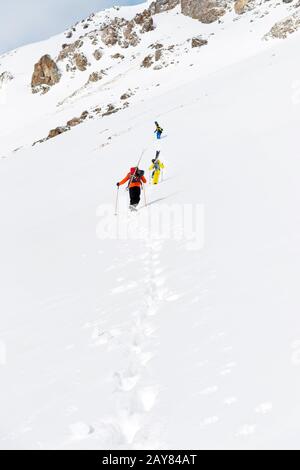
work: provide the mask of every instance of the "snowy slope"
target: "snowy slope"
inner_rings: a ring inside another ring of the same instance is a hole
[[[63,83],[43,97],[23,93],[21,76],[18,85],[24,107],[35,101],[24,129],[21,120],[5,119],[1,141],[0,201],[1,219],[0,269],[1,297],[1,401],[0,448],[118,449],[139,448],[299,448],[300,336],[299,305],[299,194],[297,152],[299,119],[298,92],[299,63],[294,58],[300,42],[298,32],[285,41],[261,41],[272,25],[287,13],[281,6],[250,26],[250,13],[233,22],[230,12],[221,24],[207,26],[178,15],[176,10],[156,16],[163,26],[152,33],[151,42],[160,41],[163,30],[178,20],[179,31],[173,43],[216,29],[207,47],[185,53],[178,51],[179,64],[159,71],[134,69],[126,72],[114,82],[81,95],[60,111],[55,104],[69,93]],[[136,215],[127,215],[127,193],[121,189],[119,218],[113,215],[117,183],[145,150],[142,165],[146,170],[158,146],[152,133],[155,118],[165,127],[165,136],[159,146],[166,167],[165,180],[158,187],[147,186],[148,208],[142,207]],[[108,117],[90,120],[56,138],[32,147],[32,141],[43,136],[52,126],[86,108],[101,104],[136,85],[140,88],[127,109]],[[157,216],[168,217],[171,209],[175,215],[167,225],[166,238],[157,237],[157,228],[166,228],[162,219],[157,227]],[[16,54],[40,56],[45,44],[18,50]],[[179,232],[189,228],[191,210],[198,243]],[[103,237],[103,213],[107,216],[110,238]],[[15,116],[17,99],[2,105]],[[16,65],[12,55],[0,60],[11,61],[11,71]],[[17,146],[24,147],[15,154],[10,151]],[[55,37],[46,46],[56,45]]]

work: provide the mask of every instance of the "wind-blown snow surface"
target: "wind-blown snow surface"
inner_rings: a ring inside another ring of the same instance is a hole
[[[288,41],[262,45],[243,59],[226,62],[215,47],[215,71],[206,76],[200,54],[194,61],[193,71],[174,79],[169,88],[167,80],[143,95],[143,102],[136,100],[128,109],[109,117],[84,123],[70,132],[37,146],[9,154],[0,163],[1,212],[0,279],[1,336],[2,343],[0,448],[114,449],[131,448],[299,448],[300,412],[299,227],[300,198],[298,168],[299,106],[293,84],[299,77],[300,67],[295,54],[299,50],[300,36],[296,35]],[[165,181],[157,187],[147,188],[148,207],[126,219],[127,193],[121,190],[119,223],[124,231],[130,223],[137,223],[136,233],[142,234],[152,213],[167,205],[185,204],[204,208],[204,247],[192,251],[188,240],[156,240],[153,233],[143,239],[103,240],[99,234],[102,205],[115,204],[116,184],[137,160],[142,149],[147,149],[141,166],[147,168],[157,147],[152,135],[155,118],[167,130],[160,145],[162,159],[166,166]],[[102,146],[111,135],[111,145]],[[97,96],[89,96],[91,105]]]

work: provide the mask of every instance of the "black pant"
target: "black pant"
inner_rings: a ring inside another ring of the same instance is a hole
[[[130,199],[130,205],[140,204],[139,203],[140,201],[141,189],[140,187],[133,187],[129,189]]]

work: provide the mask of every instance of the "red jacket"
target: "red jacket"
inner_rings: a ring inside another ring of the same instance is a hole
[[[130,183],[129,188],[138,187],[140,187],[143,182],[145,184],[147,181],[145,177],[143,175],[140,179],[140,181],[133,182],[133,181]],[[133,175],[132,176],[129,172],[126,177],[121,181],[120,181],[119,185],[123,185],[124,184],[128,181],[130,181]]]

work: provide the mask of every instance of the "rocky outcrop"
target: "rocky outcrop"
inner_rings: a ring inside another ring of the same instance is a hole
[[[86,57],[80,50],[84,43],[83,40],[80,39],[70,44],[63,44],[62,49],[59,54],[57,60],[58,62],[63,61],[67,61],[66,66],[66,70],[74,72],[75,70],[85,71],[89,65]]]
[[[58,135],[62,134],[70,129],[66,126],[61,126],[59,127],[58,127],[49,131],[48,137],[45,139],[47,140],[51,139],[58,136]]]
[[[42,143],[46,141],[56,137],[66,132],[70,131],[71,128],[76,126],[80,124],[85,120],[86,120],[89,115],[89,111],[84,111],[81,115],[80,117],[75,117],[69,120],[66,125],[62,126],[59,126],[55,128],[50,130],[48,136],[44,139],[42,139],[38,141],[33,144],[34,145],[37,143]]]
[[[153,55],[150,55],[146,56],[142,62],[141,67],[146,68],[150,68],[153,64],[154,63],[153,60]]]
[[[155,53],[154,57],[156,62],[160,60],[161,60],[161,59],[163,55],[163,50],[161,49],[157,49],[155,52]]]
[[[140,31],[142,34],[145,33],[155,30],[154,23],[150,10],[145,10],[141,13],[138,13],[135,17],[134,19],[135,23],[141,27]]]
[[[35,64],[31,82],[32,92],[35,93],[40,92],[45,93],[49,91],[50,87],[56,84],[60,81],[61,75],[57,65],[53,59],[49,55],[45,55]]]
[[[137,34],[134,30],[135,28],[135,23],[133,19],[132,21],[128,22],[126,26],[123,30],[124,41],[122,43],[122,40],[120,46],[126,48],[130,46],[136,47],[140,43],[140,39]]]
[[[81,123],[85,120],[86,120],[89,115],[89,112],[87,111],[83,111],[80,117],[76,117],[72,119],[67,122],[67,127],[73,127]]]
[[[120,99],[124,101],[127,100],[132,96],[132,92],[130,91],[127,92],[121,95]]]
[[[75,117],[75,118],[72,119],[67,122],[67,126],[70,127],[74,127],[78,125],[82,122],[80,118]]]
[[[107,107],[107,108],[106,112],[102,114],[103,117],[111,115],[116,113],[121,110],[120,109],[116,107],[112,104],[109,104]]]
[[[149,8],[149,10],[152,15],[161,13],[167,11],[168,11],[174,8],[178,5],[180,4],[180,0],[157,0],[153,2],[152,2]]]
[[[276,23],[271,29],[264,37],[265,40],[272,39],[272,38],[279,39],[286,39],[289,35],[294,33],[300,29],[300,13],[298,12],[297,12],[292,15]]]
[[[250,5],[251,1],[252,0],[235,0],[234,5],[234,9],[236,14],[240,15],[245,13]]]
[[[103,53],[101,49],[96,49],[93,54],[94,58],[98,61],[103,57]]]
[[[13,80],[13,76],[10,72],[6,71],[5,71],[0,74],[0,90],[4,84],[6,84],[12,80]]]
[[[94,72],[90,74],[88,81],[88,83],[94,83],[99,81],[102,80],[103,76],[104,75],[100,72]]]
[[[204,39],[201,37],[193,37],[191,41],[192,48],[198,48],[204,46],[208,44],[208,41]]]
[[[124,60],[125,58],[125,56],[119,53],[115,53],[117,54],[114,54],[110,57],[117,60]]]
[[[77,69],[81,71],[86,71],[86,70],[88,66],[88,61],[86,57],[83,53],[76,53],[74,56],[74,62]]]
[[[133,19],[129,21],[123,18],[115,18],[108,24],[103,27],[101,31],[101,41],[107,46],[111,46],[118,45],[123,48],[135,47],[140,43],[140,38],[138,32],[142,34],[155,30],[154,22],[150,10],[148,9],[136,15]]]
[[[223,0],[181,0],[181,6],[183,15],[189,16],[202,22],[208,24],[212,23],[218,20],[226,13],[227,1]]]
[[[81,47],[82,47],[83,43],[83,41],[82,40],[78,40],[73,43],[69,44],[64,44],[62,45],[62,49],[59,54],[57,60],[58,62],[67,59],[65,58],[73,59],[75,52],[76,54]]]
[[[112,24],[104,28],[101,35],[102,42],[107,46],[113,46],[117,44],[118,42],[118,29],[117,22],[113,22]]]

